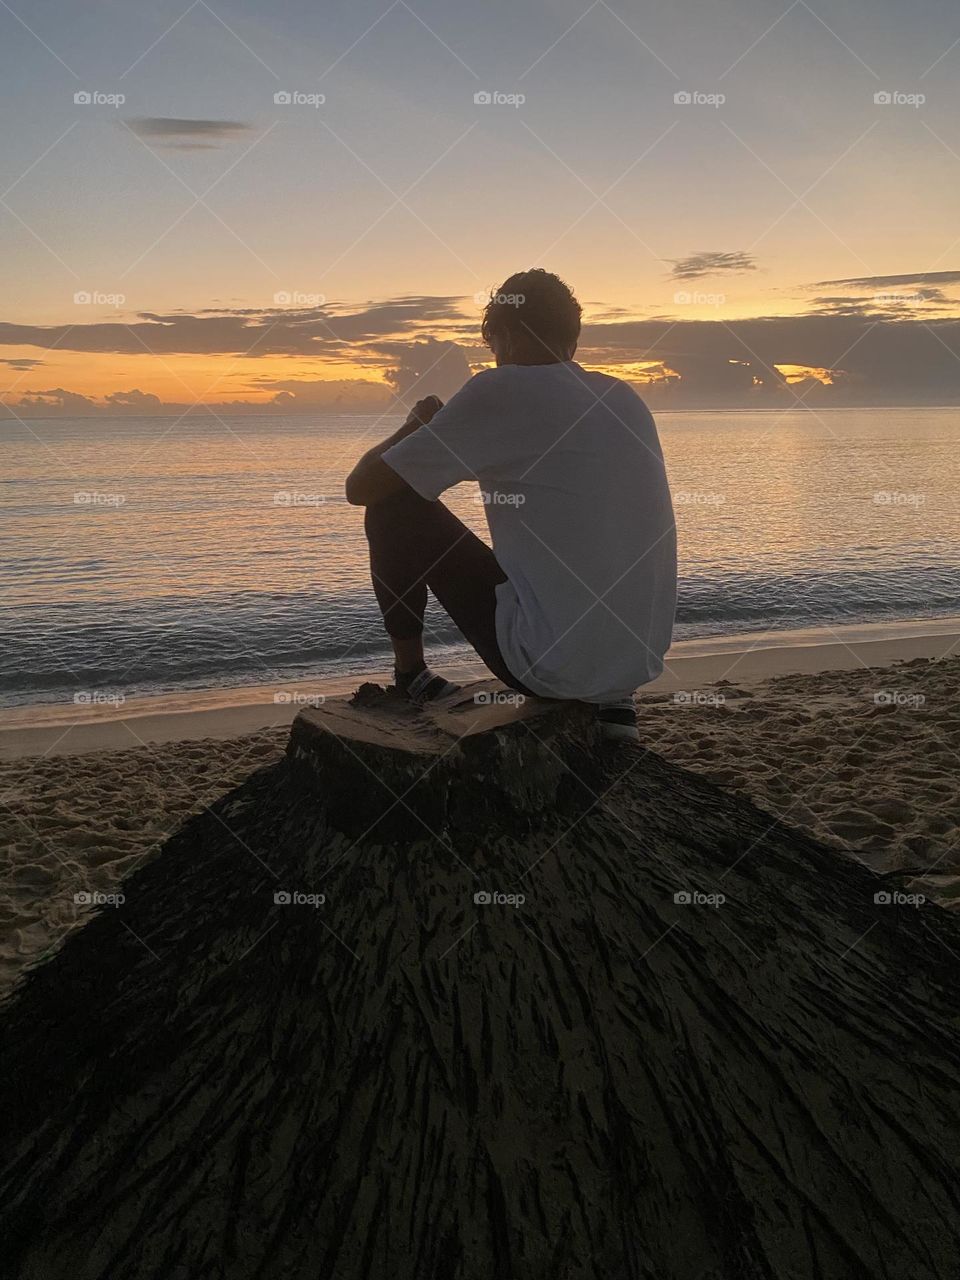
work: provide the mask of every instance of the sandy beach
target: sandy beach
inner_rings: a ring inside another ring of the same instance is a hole
[[[723,787],[747,796],[768,813],[811,832],[880,870],[909,869],[904,884],[950,905],[960,902],[960,803],[955,780],[960,737],[960,625],[951,620],[691,642],[675,646],[665,675],[638,697],[641,732],[646,745]],[[344,692],[343,682],[286,689],[281,701],[269,690],[218,691],[128,704],[119,716],[108,709],[47,707],[7,713],[0,739],[0,829],[5,850],[0,896],[0,990],[9,990],[21,969],[55,951],[69,931],[87,918],[96,895],[122,892],[121,880],[156,854],[177,825],[283,753],[290,721],[309,700]],[[452,673],[466,677],[478,669],[465,667]]]

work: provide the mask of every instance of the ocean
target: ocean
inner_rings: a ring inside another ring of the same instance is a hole
[[[362,513],[342,498],[343,479],[361,452],[394,429],[399,419],[324,413],[292,417],[70,418],[0,422],[0,579],[3,644],[0,648],[0,705],[94,701],[205,688],[289,682],[384,669],[389,654],[368,580]],[[870,410],[663,412],[657,416],[676,506],[681,574],[677,639],[960,614],[960,410],[899,408]],[[441,657],[468,656],[456,630],[432,602],[427,618],[428,638]],[[463,485],[445,497],[458,515],[481,533],[486,527],[475,486]]]

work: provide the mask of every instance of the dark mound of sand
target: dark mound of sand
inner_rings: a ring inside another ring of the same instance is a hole
[[[628,1278],[704,1280],[957,1277],[960,921],[937,908],[898,901],[890,883],[648,752],[618,748],[599,767],[578,715],[562,711],[446,743],[330,732],[301,717],[284,763],[258,773],[172,837],[160,857],[127,882],[123,907],[105,909],[28,980],[2,1013],[6,1054],[0,1099],[12,1129],[0,1179],[8,1270],[26,1280],[283,1280],[431,1280]]]

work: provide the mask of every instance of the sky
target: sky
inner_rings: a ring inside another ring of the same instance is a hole
[[[953,0],[713,0],[671,0],[670,4],[568,0],[453,5],[439,0],[210,0],[0,0],[0,99],[8,125],[0,147],[0,400],[9,415],[179,413],[197,406],[250,412],[380,409],[431,391],[446,397],[491,359],[477,334],[482,301],[512,271],[542,265],[570,282],[585,309],[579,360],[633,381],[654,405],[960,403],[960,12]]]

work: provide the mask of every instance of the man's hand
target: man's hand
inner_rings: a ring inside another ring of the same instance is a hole
[[[401,427],[387,440],[368,451],[360,460],[347,479],[345,489],[347,501],[353,505],[369,505],[406,486],[404,481],[381,460],[380,455],[393,445],[428,423],[443,406],[443,402],[434,394],[418,400]]]
[[[437,395],[430,395],[417,401],[407,418],[407,423],[415,422],[419,425],[426,425],[444,405]]]

